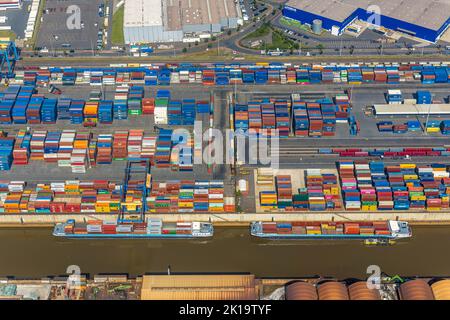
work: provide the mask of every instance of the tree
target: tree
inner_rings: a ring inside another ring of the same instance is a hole
[[[316,48],[320,51],[318,52],[322,55],[323,54],[324,46],[321,44],[317,45]]]
[[[215,37],[214,35],[211,39],[212,41],[216,41],[217,39],[216,35]]]
[[[187,48],[185,46],[182,50],[183,53],[186,53],[187,52]]]
[[[197,41],[195,41],[195,46],[198,46],[199,42]]]
[[[228,37],[229,36],[232,34],[232,30],[228,30],[227,33]]]
[[[293,44],[293,48],[297,50],[300,48],[300,44],[298,42],[294,42]]]

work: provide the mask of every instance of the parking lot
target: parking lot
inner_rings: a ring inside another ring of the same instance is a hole
[[[107,5],[105,0],[89,0],[91,1],[75,0],[68,1],[60,0],[47,0],[37,44],[37,47],[46,48],[51,51],[59,49],[88,50],[96,50],[101,49],[105,45],[107,36],[104,31],[104,21],[106,13],[106,7]],[[108,8],[109,13],[108,22],[109,24],[112,14]],[[104,8],[100,10],[99,7],[102,3]],[[79,19],[77,16],[79,11]]]
[[[5,22],[0,24],[1,27],[7,27],[7,26],[11,27],[11,31],[16,34],[17,39],[23,39],[25,34],[25,30],[27,26],[27,23],[29,15],[28,7],[31,5],[32,0],[24,0],[21,9],[9,9],[5,11],[0,11],[0,16],[5,17]]]

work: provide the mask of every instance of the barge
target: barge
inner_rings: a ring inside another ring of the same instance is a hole
[[[55,225],[53,232],[54,237],[71,238],[91,239],[106,238],[113,239],[117,238],[122,239],[184,239],[207,238],[212,237],[214,233],[214,229],[212,223],[200,222],[182,222],[166,223],[159,219],[150,218],[145,222],[123,223],[112,221],[93,221],[86,223],[77,223],[73,220],[69,220],[64,223],[59,223]]]
[[[396,221],[391,221],[373,222],[285,222],[280,223],[272,222],[251,222],[251,235],[259,238],[263,238],[275,240],[280,239],[303,240],[314,240],[318,239],[329,240],[361,240],[382,243],[391,240],[396,240],[408,238],[412,237],[412,232],[408,222]]]

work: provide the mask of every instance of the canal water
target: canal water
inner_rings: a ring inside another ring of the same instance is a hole
[[[379,265],[382,271],[390,275],[398,274],[407,276],[420,275],[450,276],[450,227],[433,227],[413,227],[413,238],[389,247],[368,247],[359,241],[270,241],[252,238],[246,228],[217,228],[213,240],[75,240],[53,238],[50,229],[0,229],[0,276],[13,275],[17,277],[39,277],[64,274],[69,265],[78,265],[83,273],[94,275],[100,273],[127,273],[131,276],[154,272],[166,272],[169,264],[172,272],[249,272],[261,277],[299,277],[319,275],[343,278],[354,277],[365,278],[367,267],[371,265]]]

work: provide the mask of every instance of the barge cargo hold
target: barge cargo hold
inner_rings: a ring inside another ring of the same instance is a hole
[[[69,220],[64,223],[59,223],[55,225],[53,235],[57,237],[70,238],[76,238],[93,239],[97,238],[143,239],[179,239],[202,238],[212,237],[214,232],[212,223],[198,222],[187,222],[165,223],[160,219],[148,218],[147,222],[139,223],[124,223],[97,221],[93,221],[86,224],[77,223],[73,220]]]
[[[370,239],[379,240],[395,240],[409,238],[413,235],[408,222],[396,221],[391,221],[381,222],[347,222],[343,223],[315,222],[285,222],[281,223],[271,222],[251,222],[251,235],[256,237],[276,240],[281,239],[316,240],[320,239],[327,240],[366,240]]]

